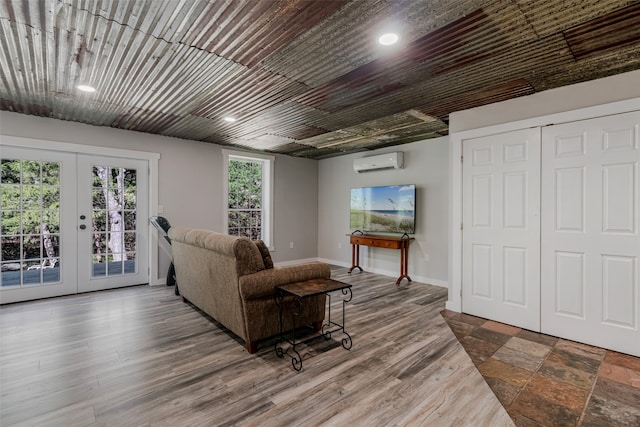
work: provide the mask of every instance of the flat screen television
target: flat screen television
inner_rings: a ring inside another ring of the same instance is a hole
[[[353,231],[389,233],[404,233],[411,234],[415,233],[415,208],[416,188],[414,184],[404,185],[369,187],[351,189],[350,198],[350,229]]]

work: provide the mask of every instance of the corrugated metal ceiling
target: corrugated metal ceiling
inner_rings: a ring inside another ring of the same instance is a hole
[[[305,157],[320,158],[432,138],[448,134],[448,117],[451,112],[640,68],[640,1],[607,0],[456,0],[212,0],[1,0],[0,5],[0,109],[23,113]],[[402,36],[399,45],[384,49],[375,42],[378,31],[394,24]],[[78,92],[77,84],[92,84],[98,91],[90,94]],[[222,120],[227,114],[238,118],[234,124]]]

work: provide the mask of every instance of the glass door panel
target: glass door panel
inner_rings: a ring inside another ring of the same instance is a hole
[[[92,207],[92,234],[94,253],[92,260],[92,277],[136,273],[136,224],[135,217],[137,186],[137,170],[120,167],[111,167],[103,165],[93,165]]]
[[[1,197],[0,228],[0,301],[4,303],[67,294],[76,292],[75,258],[76,232],[74,222],[75,200],[75,154],[68,154],[2,146],[0,188]],[[65,229],[64,242],[60,232]]]
[[[79,270],[81,275],[80,288],[86,290],[93,290],[147,283],[148,279],[147,239],[148,225],[146,219],[140,224],[137,217],[148,219],[147,194],[147,161],[79,155],[79,182],[81,182],[79,190],[80,234],[80,253],[88,255],[79,260]]]

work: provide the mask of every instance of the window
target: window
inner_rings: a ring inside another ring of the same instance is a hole
[[[263,240],[268,247],[273,251],[272,239],[273,179],[273,164],[275,160],[274,156],[269,156],[223,150],[223,156],[225,180],[224,198],[225,214],[225,228],[228,234]]]

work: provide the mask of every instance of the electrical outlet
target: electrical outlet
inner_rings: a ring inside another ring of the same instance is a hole
[[[293,249],[294,247],[294,242],[290,242],[290,248]]]
[[[342,244],[340,241],[338,244],[338,248],[341,249],[342,248]]]
[[[424,260],[425,262],[429,262],[429,258],[430,258],[429,254],[424,254]]]

